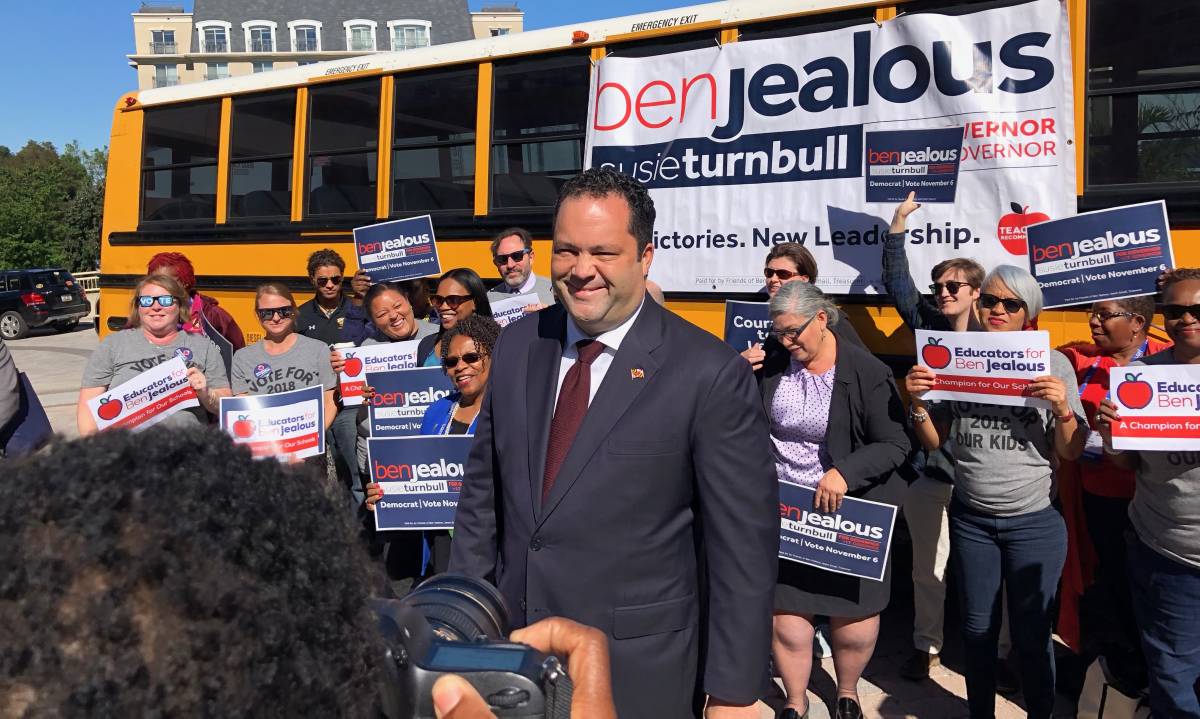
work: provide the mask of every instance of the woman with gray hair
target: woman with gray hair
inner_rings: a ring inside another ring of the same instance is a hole
[[[872,494],[898,470],[905,471],[912,444],[905,428],[904,409],[889,368],[865,350],[842,340],[831,329],[839,320],[839,310],[818,288],[806,282],[791,282],[780,287],[769,303],[773,336],[787,352],[769,355],[760,373],[760,391],[769,420],[779,481],[815,488],[815,510],[831,514],[839,509],[845,495],[882,499]],[[873,653],[879,630],[879,615],[890,599],[890,561],[883,582],[862,579],[786,560],[780,560],[775,601],[773,656],[787,695],[787,705],[778,715],[784,719],[799,719],[808,713],[807,689],[812,665],[813,622],[816,616],[829,616],[837,687],[835,716],[839,719],[856,719],[861,716],[856,685]]]
[[[1055,669],[1051,636],[1054,597],[1065,559],[1067,536],[1063,518],[1051,504],[1052,475],[1060,459],[1075,460],[1082,454],[1086,432],[1074,367],[1060,351],[1050,351],[1048,374],[1036,378],[1028,387],[1028,395],[1048,401],[1052,409],[945,401],[929,406],[923,398],[937,377],[930,368],[917,364],[908,374],[905,384],[912,399],[910,414],[917,438],[931,451],[946,441],[957,468],[950,510],[951,560],[963,608],[963,630],[966,647],[966,682],[970,717],[994,717],[995,708],[996,651],[1000,624],[1000,596],[1002,584],[1008,603],[1011,638],[1018,655],[1028,717],[1051,717],[1055,694]],[[1023,268],[1001,264],[985,277],[978,300],[980,322],[989,333],[1030,329],[1042,306],[1042,291],[1034,278]]]

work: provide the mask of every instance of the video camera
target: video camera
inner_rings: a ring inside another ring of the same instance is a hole
[[[477,578],[444,574],[428,579],[400,600],[373,600],[386,648],[383,712],[390,719],[435,719],[431,690],[436,680],[445,673],[462,676],[477,690],[500,719],[561,719],[569,716],[573,686],[561,661],[525,645],[506,641],[510,628],[508,612],[498,589]]]

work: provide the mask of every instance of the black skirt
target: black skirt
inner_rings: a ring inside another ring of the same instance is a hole
[[[887,607],[890,599],[891,575],[891,558],[889,554],[882,582],[864,579],[834,572],[788,560],[780,559],[774,605],[775,612],[818,615],[845,618],[863,618],[877,614]]]

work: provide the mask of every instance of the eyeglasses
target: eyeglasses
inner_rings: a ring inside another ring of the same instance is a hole
[[[764,277],[768,280],[776,277],[785,282],[795,277],[799,277],[801,273],[787,270],[769,268],[764,268]]]
[[[471,295],[435,295],[430,296],[430,301],[433,306],[439,308],[444,304],[449,306],[450,310],[457,310],[461,305],[474,299]]]
[[[951,281],[944,282],[946,283],[934,282],[928,286],[934,296],[940,296],[943,286],[950,295],[957,295],[960,289],[964,287],[972,287],[974,286],[967,282]]]
[[[1088,318],[1096,318],[1102,324],[1113,318],[1122,317],[1132,318],[1136,316],[1141,316],[1135,313],[1127,312],[1116,312],[1092,311],[1088,313]]]
[[[770,333],[777,341],[782,342],[786,341],[793,344],[797,342],[799,337],[815,319],[815,314],[800,326],[796,328],[785,330],[777,330],[773,329]]]
[[[1189,305],[1167,304],[1162,306],[1162,311],[1166,320],[1180,320],[1185,313],[1190,315],[1195,320],[1200,320],[1200,305]]]
[[[494,255],[493,261],[496,266],[502,266],[506,264],[510,261],[516,263],[521,262],[526,255],[532,253],[531,249],[526,248],[512,253]]]
[[[473,365],[479,363],[483,356],[479,353],[471,352],[463,354],[461,357],[455,356],[448,356],[443,358],[442,363],[446,370],[454,369],[459,363],[460,359],[468,365]]]
[[[332,277],[318,277],[314,279],[318,287],[323,287],[330,284],[339,285],[343,282],[343,276],[334,276]]]
[[[292,319],[295,315],[295,308],[290,306],[285,306],[276,308],[256,308],[255,312],[260,321],[269,321],[276,315],[283,319]]]
[[[142,308],[150,308],[157,302],[161,307],[166,308],[176,305],[176,298],[168,294],[166,295],[138,295],[137,300],[138,306]]]
[[[1002,299],[994,295],[985,293],[980,295],[978,299],[979,305],[984,309],[989,310],[993,308],[998,304],[1002,304],[1005,311],[1009,314],[1014,314],[1025,308],[1025,303],[1019,299],[1009,298]]]

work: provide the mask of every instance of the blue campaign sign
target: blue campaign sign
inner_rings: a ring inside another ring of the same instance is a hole
[[[1027,227],[1030,266],[1043,291],[1044,307],[1051,308],[1155,294],[1157,277],[1163,272],[1175,267],[1164,200],[1078,214],[1072,217],[1032,224]]]
[[[448,396],[454,390],[451,382],[441,367],[428,367],[366,374],[366,384],[374,390],[374,395],[368,404],[370,436],[374,438],[402,437],[419,435],[424,415],[429,406],[438,399]]]
[[[958,174],[962,151],[963,127],[933,129],[866,132],[866,169],[864,173],[866,185],[866,202],[896,203],[905,200],[910,191],[916,192],[916,202],[951,203],[955,202]]]
[[[890,550],[896,512],[896,506],[845,496],[840,510],[830,515],[814,509],[815,489],[780,481],[780,514],[781,538],[779,554],[781,558],[839,573],[877,581],[883,580]]]
[[[376,530],[424,530],[453,528],[458,499],[462,486],[466,463],[473,435],[427,436],[368,440],[368,464],[372,481],[380,484],[385,494],[375,505]]]
[[[767,339],[772,325],[768,312],[768,302],[748,302],[727,300],[725,304],[725,318],[724,341],[740,352],[749,348],[754,344],[763,344]]]
[[[234,443],[247,446],[255,458],[291,456],[295,458],[303,458],[325,454],[324,387],[317,386],[273,394],[232,397],[221,397],[219,405],[219,426],[234,439]]]
[[[380,223],[353,229],[353,235],[360,269],[369,275],[373,282],[409,279],[435,275],[441,272],[434,233],[430,215]]]

